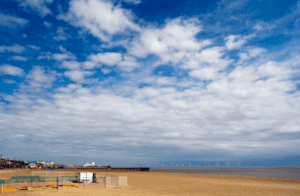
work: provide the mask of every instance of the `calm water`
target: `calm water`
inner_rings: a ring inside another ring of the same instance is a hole
[[[150,167],[150,171],[153,172],[158,172],[179,173],[183,173],[204,174],[225,175],[251,176],[264,177],[281,178],[300,179],[300,168],[298,167],[271,167],[273,168],[265,167]]]

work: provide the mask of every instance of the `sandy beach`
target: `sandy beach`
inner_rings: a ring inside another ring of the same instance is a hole
[[[119,188],[97,189],[92,189],[72,188],[56,190],[57,189],[45,190],[7,192],[2,195],[64,195],[126,195],[132,195],[136,196],[141,195],[187,195],[212,196],[247,196],[287,196],[300,195],[300,180],[256,177],[227,176],[215,175],[190,174],[174,173],[148,172],[106,172],[92,171],[98,174],[121,176],[128,176],[128,187]],[[16,175],[14,170],[6,172],[0,172],[0,178],[5,178]],[[49,176],[52,172],[47,171]]]

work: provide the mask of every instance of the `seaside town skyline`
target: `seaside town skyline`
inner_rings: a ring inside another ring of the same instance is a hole
[[[153,0],[63,0],[57,1],[11,0],[1,2],[0,13],[0,152],[5,158],[38,161],[42,159],[63,164],[80,165],[93,162],[97,165],[128,166],[196,166],[252,166],[300,166],[300,52],[299,47],[300,19],[300,1],[236,0],[232,1],[218,0],[163,1]]]

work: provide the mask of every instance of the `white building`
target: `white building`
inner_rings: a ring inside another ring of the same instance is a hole
[[[82,166],[86,167],[91,167],[96,166],[94,162],[90,163],[92,164],[87,163]]]

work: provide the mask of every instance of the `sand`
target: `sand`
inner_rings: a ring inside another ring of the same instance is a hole
[[[162,196],[169,195],[181,196],[186,195],[213,196],[271,196],[300,196],[300,180],[256,177],[225,176],[215,175],[189,174],[172,173],[150,172],[117,172],[113,171],[109,172],[102,172],[92,171],[100,174],[122,176],[127,176],[128,180],[128,188],[110,188],[106,189],[102,188],[96,189],[68,188],[57,190],[56,189],[46,190],[23,191],[9,192],[4,193],[3,195],[21,195],[26,196],[33,195],[50,195],[67,195],[71,196],[76,195],[105,195],[109,196],[124,195],[143,196],[158,195]],[[0,178],[7,178],[7,176],[14,176],[16,171],[10,171],[8,172],[0,172]]]

